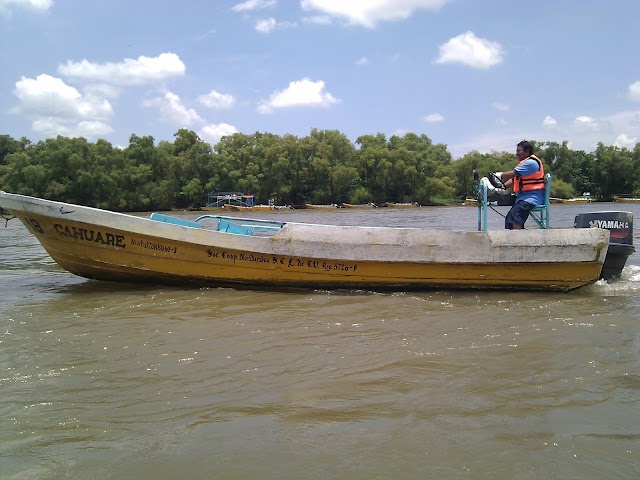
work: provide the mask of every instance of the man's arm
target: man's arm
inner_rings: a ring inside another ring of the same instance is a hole
[[[517,172],[514,170],[510,171],[508,171],[502,172],[501,177],[500,177],[504,184],[505,183],[506,185],[506,182],[512,179],[517,176]]]
[[[537,172],[540,168],[537,161],[530,158],[524,162],[520,164],[514,169],[510,171],[502,172],[499,176],[505,185],[509,182],[509,186],[513,184],[513,179],[517,177],[528,175]]]

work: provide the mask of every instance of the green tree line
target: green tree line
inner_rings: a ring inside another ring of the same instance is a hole
[[[213,147],[199,138],[193,130],[181,129],[174,134],[174,141],[155,142],[153,137],[131,135],[128,146],[120,148],[102,139],[92,143],[83,138],[56,137],[34,143],[26,138],[15,139],[8,135],[0,135],[0,189],[10,192],[119,211],[143,211],[204,206],[209,191],[239,191],[256,195],[257,203],[266,203],[270,198],[282,205],[385,202],[417,202],[421,204],[442,204],[456,202],[473,195],[473,169],[484,175],[490,171],[511,170],[518,163],[515,154],[507,152],[480,153],[475,150],[454,161],[445,144],[435,144],[425,135],[408,134],[387,138],[384,134],[362,135],[354,143],[337,130],[312,130],[308,136],[302,137],[257,132],[251,135],[238,133],[224,137]],[[611,200],[614,195],[640,195],[640,142],[632,150],[599,144],[594,152],[570,149],[567,143],[533,141],[536,154],[554,177],[552,196],[569,198],[587,191],[600,200]]]

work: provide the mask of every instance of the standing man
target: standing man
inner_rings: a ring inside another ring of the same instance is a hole
[[[505,229],[523,229],[525,223],[534,207],[542,204],[544,200],[544,169],[541,160],[533,154],[533,146],[528,141],[524,140],[517,144],[516,154],[519,161],[518,165],[512,171],[496,172],[496,176],[505,184],[505,188],[513,187],[513,191],[516,195],[516,200],[514,205],[509,211],[505,219]]]

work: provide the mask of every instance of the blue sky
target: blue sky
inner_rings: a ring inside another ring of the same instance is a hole
[[[524,138],[542,141],[569,141],[570,148],[594,151],[597,142],[631,148],[640,140],[640,2],[633,0],[550,0],[289,0],[205,1],[131,0],[0,0],[0,133],[36,141],[58,135],[87,137],[91,142],[101,138],[125,147],[131,134],[172,141],[178,128],[189,128],[214,145],[223,134],[265,132],[306,136],[312,128],[340,130],[354,143],[359,135],[382,133],[386,135],[425,134],[435,143],[444,143],[456,159],[470,151],[514,151],[516,143]]]

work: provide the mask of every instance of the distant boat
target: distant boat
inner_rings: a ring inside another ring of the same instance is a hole
[[[567,199],[562,203],[570,203],[568,204],[577,203],[581,204],[584,203],[591,203],[592,201],[591,195],[590,192],[585,192],[581,195],[583,196]]]
[[[209,192],[207,202],[205,207],[201,207],[201,210],[212,211],[218,208],[222,208],[229,205],[250,206],[255,203],[255,194],[246,194],[243,192]]]
[[[230,205],[230,204],[223,207],[225,210],[244,211],[272,211],[277,209],[274,205],[260,205],[248,206]]]
[[[474,199],[468,198],[461,204],[459,205],[463,206],[478,207],[478,203],[477,199]],[[501,204],[494,200],[489,200],[486,205],[489,205],[506,206]]]
[[[413,208],[421,206],[416,202],[406,203],[398,203],[386,202],[386,206],[392,208]]]
[[[632,197],[622,197],[614,196],[613,201],[617,203],[640,203],[640,198]]]
[[[577,197],[566,199],[555,197],[550,197],[548,201],[552,204],[580,204],[591,203],[593,200],[589,197]]]
[[[233,286],[314,288],[331,289],[415,290],[451,288],[476,289],[525,289],[566,291],[595,282],[599,278],[608,249],[610,232],[602,228],[571,228],[530,230],[462,231],[410,228],[323,225],[206,215],[193,221],[156,213],[146,218],[77,205],[0,192],[0,212],[15,215],[38,240],[55,262],[70,272],[90,279],[159,284]]]
[[[336,204],[306,204],[306,208],[309,209],[319,209],[330,210],[334,210],[337,208],[341,208]]]
[[[344,203],[342,204],[344,208],[378,208],[376,207],[378,206],[373,203],[361,204],[354,204]]]

